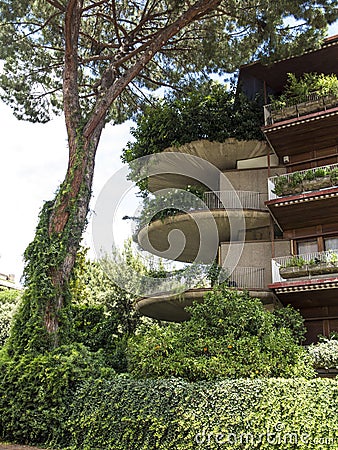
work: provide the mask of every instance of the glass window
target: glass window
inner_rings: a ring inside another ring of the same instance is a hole
[[[304,254],[318,252],[318,246],[317,239],[312,239],[314,240],[306,240],[298,241],[297,244],[297,250],[298,254]]]
[[[332,237],[330,238],[325,238],[324,241],[325,246],[325,250],[338,250],[338,237]]]

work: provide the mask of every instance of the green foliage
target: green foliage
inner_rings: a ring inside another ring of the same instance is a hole
[[[129,379],[118,378],[113,381],[99,379],[94,382],[88,382],[77,392],[72,405],[72,413],[67,426],[70,430],[69,449],[142,450],[216,450],[221,448],[226,450],[247,449],[274,450],[311,449],[329,450],[335,447],[338,418],[337,402],[338,382],[324,379],[306,381],[301,379],[293,380],[274,379],[266,380],[225,380],[216,382],[190,383],[176,379],[134,381]]]
[[[25,260],[24,276],[25,282],[25,288],[20,305],[14,317],[11,334],[7,342],[8,350],[10,355],[41,352],[53,349],[58,342],[69,343],[69,336],[70,318],[69,314],[70,296],[67,282],[63,288],[63,308],[58,309],[54,299],[60,295],[52,280],[52,275],[64,261],[71,243],[80,236],[75,236],[72,226],[73,219],[72,214],[63,233],[50,235],[48,230],[50,215],[55,202],[46,202],[41,210],[34,240],[28,246],[24,254]],[[59,328],[55,333],[47,331],[45,322],[47,310],[52,318],[55,314],[59,319]],[[78,228],[77,233],[81,236],[82,230]]]
[[[303,186],[303,181],[307,181],[322,180],[323,178],[327,178],[325,186],[321,187],[328,187],[337,185],[338,181],[338,169],[335,167],[326,166],[328,167],[319,167],[314,170],[309,170],[301,172],[295,172],[290,174],[277,176],[274,181],[274,187],[273,192],[278,196],[283,196],[298,192],[298,193],[309,189],[305,184],[305,182]],[[315,187],[312,189],[316,189]]]
[[[128,163],[140,157],[157,153],[171,146],[177,146],[197,140],[204,139],[221,142],[231,137],[240,140],[263,139],[260,127],[263,121],[262,109],[258,103],[249,101],[246,96],[229,91],[226,86],[216,83],[205,83],[197,87],[184,96],[178,95],[172,95],[160,100],[154,105],[148,107],[136,117],[136,127],[130,131],[135,138],[135,142],[129,142],[123,152],[122,160]]]
[[[304,324],[304,320],[302,316],[298,310],[296,310],[289,305],[286,307],[274,309],[273,313],[275,321],[274,320],[275,327],[280,328],[286,328],[290,329],[296,343],[301,344],[305,340],[306,328]]]
[[[300,77],[298,79],[294,73],[288,73],[287,82],[281,95],[277,98],[272,100],[272,105],[275,110],[289,105],[296,104],[307,101],[310,94],[316,94],[321,97],[332,95],[338,97],[338,77],[334,74],[326,75],[322,73],[321,74],[313,73],[305,73]]]
[[[308,352],[314,360],[314,364],[316,368],[334,369],[338,369],[338,340],[335,338],[323,338],[321,341],[315,344],[311,344],[308,348]]]
[[[134,80],[132,85],[126,87],[114,102],[107,119],[120,122],[131,116],[138,108],[143,98],[139,91],[154,90],[160,85],[177,85],[182,78],[192,79],[200,72],[233,72],[243,63],[262,56],[282,58],[319,45],[326,32],[327,24],[333,22],[338,16],[335,0],[318,0],[315,5],[310,1],[285,0],[273,3],[269,0],[263,0],[255,7],[245,3],[240,9],[236,2],[230,2],[226,9],[210,15],[204,20],[200,15],[199,20],[176,32],[174,38],[156,52],[151,60]],[[62,111],[62,94],[65,36],[65,9],[71,6],[62,2],[50,2],[13,0],[0,2],[1,39],[0,58],[5,63],[1,75],[2,99],[13,108],[15,115],[21,119],[45,122],[54,114]],[[121,70],[117,77],[117,84],[126,71],[131,71],[148,51],[156,36],[188,9],[183,2],[159,1],[154,4],[116,0],[113,5],[109,0],[105,0],[80,9],[79,20],[79,42],[75,43],[77,64],[76,68],[80,103],[84,116],[95,109],[95,102],[102,99],[101,95],[109,83],[109,68],[113,60]],[[287,17],[296,18],[297,26],[290,27]],[[117,18],[116,26],[111,26],[111,17]]]
[[[0,439],[14,441],[19,441],[23,443],[48,443],[56,439],[61,441],[65,427],[64,419],[67,415],[69,406],[77,387],[82,382],[97,378],[104,374],[113,374],[112,370],[103,369],[103,361],[100,355],[91,353],[81,344],[62,346],[52,352],[32,357],[31,354],[23,355],[16,359],[10,357],[3,351],[0,356],[0,369],[1,373],[0,388]]]
[[[307,262],[302,256],[298,256],[296,255],[287,260],[287,262],[281,266],[284,268],[293,267],[302,267],[306,266]]]
[[[274,315],[266,311],[259,300],[221,286],[206,296],[203,303],[194,303],[190,309],[191,319],[181,324],[169,324],[165,326],[154,325],[146,328],[130,339],[128,354],[129,370],[134,376],[143,378],[152,377],[181,377],[191,381],[221,378],[258,377],[289,377],[314,375],[311,362],[306,353],[298,344],[302,336],[301,320],[297,313],[289,314],[288,311]]]
[[[12,319],[15,312],[18,306],[19,300],[20,302],[21,292],[15,290],[9,289],[0,290],[0,347],[3,346],[9,335]]]
[[[167,217],[171,217],[181,213],[205,208],[203,201],[205,189],[201,187],[188,185],[185,189],[170,189],[165,192],[161,191],[150,196],[146,196],[143,201],[143,207],[141,211],[140,216],[136,218],[137,222],[137,228],[139,229],[147,225],[153,221],[158,220],[164,221]]]

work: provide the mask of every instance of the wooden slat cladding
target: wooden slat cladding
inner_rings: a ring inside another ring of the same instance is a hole
[[[310,150],[304,153],[297,154],[288,156],[290,161],[286,166],[287,171],[288,173],[303,170],[319,167],[332,164],[338,163],[338,145],[316,150]]]

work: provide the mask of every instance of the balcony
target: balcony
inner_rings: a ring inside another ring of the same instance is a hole
[[[187,195],[187,202],[180,203],[180,207],[175,211],[167,207],[167,216],[156,220],[152,220],[152,215],[148,213],[145,220],[141,220],[137,238],[139,245],[145,250],[156,255],[169,259],[186,262],[209,263],[214,260],[217,249],[220,242],[251,240],[262,239],[269,231],[270,215],[264,203],[268,195],[257,192],[243,191],[220,191],[216,192],[205,192],[204,201],[200,201],[193,205]],[[172,232],[177,233],[177,237],[170,236]]]
[[[304,102],[294,104],[291,102],[282,108],[274,108],[272,104],[264,105],[264,116],[265,126],[268,126],[288,120],[296,118],[298,119],[309,114],[317,112],[324,112],[338,106],[338,98],[334,95],[322,97],[314,93],[307,96]]]
[[[315,94],[310,94],[305,102],[294,104],[290,104],[283,108],[274,110],[271,104],[264,106],[265,125],[263,131],[267,139],[270,143],[279,157],[295,155],[306,152],[309,147],[324,148],[335,147],[338,136],[338,99],[334,96],[321,97]]]
[[[268,286],[273,290],[284,305],[290,303],[296,307],[308,308],[326,305],[338,305],[338,251],[317,252],[276,258],[272,260],[272,284]]]
[[[338,221],[338,164],[333,164],[307,170],[295,172],[279,176],[272,177],[268,179],[268,200],[266,204],[271,213],[283,231],[321,224],[333,223]]]
[[[330,188],[338,185],[338,164],[332,164],[309,169],[271,177],[268,180],[268,199],[271,200],[299,194],[305,192],[318,191]]]
[[[189,313],[184,309],[194,301],[202,302],[205,295],[209,293],[212,289],[210,281],[205,280],[194,288],[188,289],[179,294],[172,292],[159,293],[151,297],[141,298],[136,302],[136,309],[142,314],[149,317],[160,320],[179,322],[189,319]],[[256,298],[260,298],[267,308],[272,308],[274,301],[274,297],[271,291],[266,288],[264,281],[265,269],[260,267],[237,267],[225,281],[229,288],[248,291],[251,296]],[[184,280],[182,282],[184,286]]]

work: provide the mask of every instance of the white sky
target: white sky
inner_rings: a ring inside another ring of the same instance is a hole
[[[66,171],[68,154],[64,122],[62,117],[56,119],[45,125],[28,123],[16,120],[13,116],[10,108],[0,102],[0,121],[2,130],[0,155],[1,159],[0,170],[1,219],[0,224],[0,273],[15,274],[17,283],[21,277],[23,268],[22,254],[34,235],[38,213],[44,201],[52,199],[55,191],[62,181]],[[100,191],[110,176],[123,166],[120,157],[122,149],[131,137],[129,131],[131,122],[117,126],[107,125],[103,133],[97,154],[93,193],[93,206]],[[121,244],[131,233],[131,222],[120,220],[117,224],[118,236]],[[126,214],[132,216],[139,201],[134,199],[132,194],[125,202],[121,210],[121,218]],[[90,230],[90,225],[86,234],[85,242],[87,246],[91,245]],[[338,33],[338,25],[330,27],[329,36]]]

